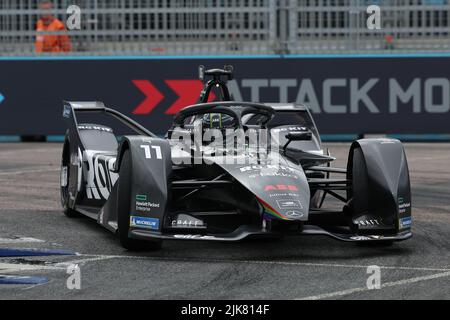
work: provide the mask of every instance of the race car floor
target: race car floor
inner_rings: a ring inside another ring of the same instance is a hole
[[[0,299],[266,299],[450,299],[450,144],[405,144],[410,169],[413,197],[413,238],[386,248],[361,246],[351,243],[340,242],[324,237],[291,237],[276,241],[250,241],[239,243],[220,243],[189,241],[177,241],[165,242],[160,252],[136,253],[125,251],[114,236],[87,218],[69,219],[62,214],[59,202],[59,167],[61,144],[43,143],[0,144]],[[368,289],[366,284],[369,276],[367,266],[378,265],[381,269],[381,289]],[[341,166],[345,163],[349,144],[345,143],[326,144]],[[80,268],[74,273],[67,269],[76,264]],[[34,249],[23,252],[23,248]]]

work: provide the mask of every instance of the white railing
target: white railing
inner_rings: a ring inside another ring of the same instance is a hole
[[[108,55],[125,54],[148,55],[189,54],[215,55],[220,54],[320,53],[414,51],[450,51],[450,0],[272,0],[54,0],[53,14],[65,23],[67,17],[66,8],[73,3],[81,8],[82,30],[70,30],[66,32],[70,37],[73,47],[71,54]],[[35,55],[36,23],[43,11],[38,9],[36,0],[0,0],[0,55]],[[367,8],[371,3],[381,6],[382,30],[370,30],[366,28]]]

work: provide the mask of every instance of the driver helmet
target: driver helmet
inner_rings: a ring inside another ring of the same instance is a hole
[[[207,113],[205,114],[204,114],[202,119],[203,127],[206,128],[217,129],[221,129],[234,128],[235,126],[235,121],[233,117],[227,114],[221,113]]]

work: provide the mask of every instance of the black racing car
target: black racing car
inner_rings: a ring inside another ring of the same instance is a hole
[[[186,107],[179,112],[165,138],[158,137],[131,119],[99,102],[64,102],[63,115],[69,126],[63,147],[61,169],[61,198],[65,214],[71,218],[82,214],[92,218],[110,231],[118,234],[122,245],[129,249],[158,249],[164,239],[237,241],[249,237],[279,237],[285,235],[327,235],[339,240],[388,244],[411,237],[411,205],[410,182],[406,157],[401,142],[394,139],[364,139],[353,141],[349,151],[347,168],[336,168],[329,165],[335,159],[323,150],[317,128],[307,107],[293,104],[268,104],[232,101],[226,85],[227,80],[232,78],[232,67],[222,69],[200,70],[201,79],[206,83],[198,104]],[[77,123],[77,114],[98,113],[113,116],[134,131],[136,135],[116,136],[111,128],[98,124]],[[219,89],[223,102],[207,102],[212,88]],[[325,197],[334,198],[332,209],[323,207]],[[258,144],[252,145],[249,136],[257,139]],[[236,136],[226,139],[235,134],[243,134],[243,140]]]

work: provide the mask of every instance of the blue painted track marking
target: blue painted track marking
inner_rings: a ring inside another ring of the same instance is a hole
[[[75,252],[69,250],[51,249],[37,249],[33,248],[29,249],[15,248],[0,248],[0,257],[13,257],[36,256],[42,256],[65,255],[75,255]]]
[[[0,284],[26,284],[30,285],[35,284],[40,284],[47,283],[48,279],[44,277],[34,276],[27,276],[7,275],[0,275]]]

